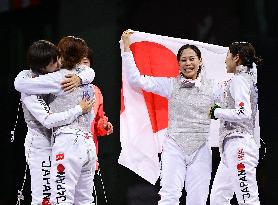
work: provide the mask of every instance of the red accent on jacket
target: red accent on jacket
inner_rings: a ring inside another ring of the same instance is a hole
[[[105,113],[103,109],[103,98],[102,94],[100,90],[97,86],[93,85],[94,90],[95,94],[95,102],[94,107],[95,117],[93,121],[91,123],[91,132],[93,133],[93,137],[95,144],[96,148],[96,152],[98,155],[98,141],[97,137],[100,136],[106,136],[107,134],[107,130],[104,129],[104,127],[107,123],[108,121],[108,117],[105,116]]]

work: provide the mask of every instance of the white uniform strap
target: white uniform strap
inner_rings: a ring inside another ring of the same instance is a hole
[[[11,138],[10,139],[12,143],[14,140],[14,136],[16,127],[18,122],[19,110],[21,106],[21,99],[18,104],[17,112],[16,113],[16,120],[12,131],[11,132]]]

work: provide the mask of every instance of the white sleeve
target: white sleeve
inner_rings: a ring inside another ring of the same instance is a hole
[[[123,52],[122,55],[122,63],[124,71],[127,75],[127,79],[129,83],[132,87],[136,89],[140,88],[148,92],[151,92],[159,95],[165,97],[170,98],[173,88],[173,84],[174,78],[162,77],[145,76],[141,75],[135,63],[134,58],[132,52]]]
[[[29,74],[29,76],[27,76],[27,71],[26,70],[20,72],[15,79],[14,84],[16,90],[22,93],[31,94],[58,94],[62,92],[61,83],[65,78],[65,75],[61,72],[59,70],[55,72],[43,75],[37,76],[39,77],[31,78]],[[92,82],[95,76],[95,71],[87,66],[79,66],[79,73],[77,74],[80,78],[82,84],[88,84]]]
[[[235,108],[233,109],[225,109],[219,108],[215,109],[215,113],[214,114],[216,118],[223,119],[229,121],[244,121],[251,118],[251,114],[252,112],[251,108],[250,95],[250,85],[246,79],[244,77],[240,76],[235,76],[232,80],[230,88],[230,92],[235,102]]]
[[[81,80],[81,84],[89,84],[93,81],[95,77],[95,73],[93,69],[85,65],[79,65],[78,68],[79,68],[81,72],[80,72],[76,75],[79,76]]]
[[[63,112],[57,113],[52,113],[49,108],[45,102],[41,97],[34,95],[29,95],[21,94],[22,102],[23,102],[27,108],[36,119],[45,127],[49,129],[55,127],[64,125],[69,124],[75,120],[76,118],[82,114],[82,110],[80,106],[81,105],[76,105],[75,107]]]
[[[20,72],[15,79],[14,84],[16,90],[22,93],[31,94],[47,94],[51,93],[56,94],[62,92],[61,85],[61,81],[65,78],[62,74],[62,73],[58,71],[51,73],[50,73],[33,78],[30,78],[32,77],[26,75],[26,70]]]

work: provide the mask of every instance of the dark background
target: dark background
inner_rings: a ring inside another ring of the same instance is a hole
[[[158,0],[142,0],[138,1],[124,0],[37,0],[38,4],[24,8],[15,8],[14,4],[15,0],[0,0],[0,8],[4,1],[9,1],[13,8],[0,12],[0,52],[1,66],[0,73],[1,83],[0,102],[1,107],[0,176],[0,205],[11,205],[16,204],[17,192],[22,186],[25,166],[24,139],[27,131],[21,108],[17,114],[19,99],[19,93],[14,90],[13,83],[14,79],[20,70],[26,69],[26,50],[32,42],[41,39],[49,40],[56,44],[62,36],[71,35],[83,38],[94,51],[94,68],[96,73],[95,84],[99,86],[103,92],[105,111],[114,126],[114,134],[99,139],[99,155],[101,172],[108,204],[119,205],[148,205],[157,204],[159,185],[159,180],[155,187],[146,182],[132,172],[118,164],[117,160],[120,152],[119,127],[120,94],[121,80],[121,61],[119,43],[121,33],[128,28],[135,30],[156,34],[180,38],[185,38],[224,46],[228,46],[232,41],[249,41],[256,47],[258,56],[264,58],[264,64],[258,72],[259,102],[261,134],[262,138],[266,144],[267,150],[264,158],[260,160],[258,170],[258,181],[262,205],[277,205],[278,181],[276,165],[278,137],[274,126],[277,125],[277,104],[274,99],[277,94],[278,20],[278,1],[272,0],[235,0],[197,1],[175,0],[168,1]],[[27,175],[24,191],[25,199],[21,204],[30,204],[30,176]],[[98,204],[105,204],[104,195],[98,175],[96,181],[98,196]],[[213,178],[219,159],[218,150],[213,148]],[[15,134],[15,141],[11,144],[10,137],[17,118],[19,114]],[[185,204],[183,195],[181,204]],[[262,148],[261,158],[264,156]]]

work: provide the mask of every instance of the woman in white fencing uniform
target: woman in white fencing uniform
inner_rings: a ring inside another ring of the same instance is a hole
[[[211,115],[212,119],[220,119],[220,148],[221,160],[212,187],[210,200],[210,204],[215,205],[228,205],[235,192],[239,205],[260,205],[258,193],[258,188],[256,178],[256,168],[258,164],[259,156],[259,146],[254,138],[255,124],[255,119],[257,110],[258,96],[257,85],[256,87],[257,77],[256,65],[262,61],[256,55],[254,47],[250,43],[242,42],[234,42],[229,47],[225,63],[228,73],[234,73],[234,77],[226,84],[220,106],[214,106],[211,110]]]
[[[51,128],[69,123],[76,119],[78,116],[90,111],[91,106],[89,101],[83,101],[79,104],[63,112],[57,113],[51,112],[45,101],[49,97],[46,95],[28,95],[24,93],[21,93],[21,98],[25,121],[27,125],[28,130],[25,141],[25,152],[26,160],[29,166],[31,178],[32,205],[43,204],[48,204],[51,192],[50,182],[51,154]],[[40,40],[33,43],[29,48],[27,54],[28,63],[31,69],[23,71],[18,75],[15,81],[16,88],[20,87],[20,84],[28,81],[32,81],[33,77],[53,72],[59,69],[59,53],[57,47],[49,41]],[[52,81],[52,89],[56,89],[59,93],[61,89],[60,82],[55,85]],[[75,76],[73,82],[77,87],[79,77]],[[91,80],[93,80],[94,75],[91,74]],[[65,81],[71,85],[70,81]],[[45,86],[47,86],[47,81],[45,81]],[[90,75],[87,71],[85,74]]]
[[[187,205],[205,205],[208,197],[211,174],[211,151],[207,141],[211,121],[208,114],[209,109],[214,103],[214,92],[215,86],[214,82],[206,78],[202,74],[202,63],[201,52],[196,46],[187,44],[181,47],[178,52],[177,57],[179,68],[179,75],[174,78],[145,76],[141,76],[136,66],[130,47],[130,42],[129,38],[132,32],[125,31],[122,35],[122,39],[124,44],[124,51],[122,55],[123,64],[125,64],[128,82],[133,88],[140,89],[160,95],[167,98],[169,102],[168,115],[168,123],[167,138],[163,146],[162,157],[161,188],[159,193],[161,197],[158,205],[177,205],[181,196],[184,185],[187,193],[186,199]]]
[[[82,205],[93,204],[94,199],[92,195],[93,189],[93,181],[95,169],[96,156],[94,143],[90,131],[90,123],[94,113],[89,111],[88,113],[77,117],[77,119],[66,125],[54,128],[52,137],[53,143],[52,149],[50,181],[51,187],[51,204],[69,204]],[[71,74],[76,74],[80,75],[84,69],[93,71],[86,66],[81,66],[78,64],[82,58],[87,55],[88,48],[86,42],[82,39],[72,36],[68,36],[61,39],[58,45],[58,47],[61,52],[63,69],[53,73],[52,80],[54,84],[58,80],[59,76],[65,76]],[[38,89],[34,86],[27,87],[24,83],[24,88],[22,92],[35,94],[48,93],[53,93],[51,97],[50,96],[49,106],[52,112],[63,112],[79,103],[86,98],[92,101],[94,97],[92,91],[91,85],[83,85],[78,87],[71,92],[66,92],[62,91],[54,93],[52,88],[49,89],[45,88],[44,90]],[[38,78],[32,82],[33,84],[42,85],[44,80]]]

